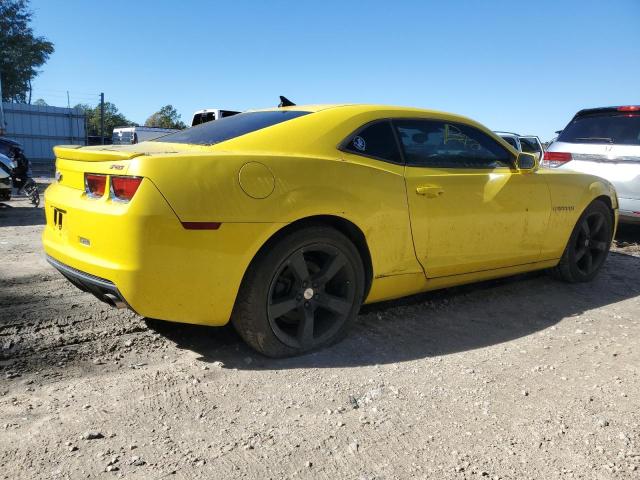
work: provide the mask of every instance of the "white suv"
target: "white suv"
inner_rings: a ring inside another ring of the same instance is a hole
[[[597,175],[609,181],[615,186],[619,199],[620,222],[640,222],[640,105],[625,106],[585,109],[578,112],[557,138],[548,148],[544,156],[543,165],[554,168],[567,169]]]

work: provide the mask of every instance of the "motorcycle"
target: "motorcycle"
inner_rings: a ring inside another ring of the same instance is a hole
[[[22,191],[27,196],[34,207],[38,207],[40,202],[40,197],[37,185],[33,178],[29,177],[24,180],[23,187],[17,191],[19,195]]]
[[[34,206],[38,208],[40,201],[40,197],[37,185],[30,175],[29,161],[21,151],[13,151],[11,156],[7,156],[0,154],[0,168],[10,175],[12,186],[17,189],[18,196],[23,192]],[[5,200],[10,199],[10,191],[3,194]]]

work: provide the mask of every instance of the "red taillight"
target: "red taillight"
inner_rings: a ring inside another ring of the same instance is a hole
[[[571,153],[563,152],[554,152],[548,151],[544,153],[543,166],[551,167],[552,168],[556,168],[573,159]]]
[[[85,190],[88,195],[94,197],[102,197],[104,194],[106,186],[106,175],[102,175],[85,173]]]
[[[621,106],[617,108],[618,111],[625,112],[631,112],[640,111],[640,106],[636,105],[632,106]]]
[[[142,177],[124,176],[113,176],[111,179],[111,191],[114,198],[121,201],[130,201],[136,192],[142,180]]]

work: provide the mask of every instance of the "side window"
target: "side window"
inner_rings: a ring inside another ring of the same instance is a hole
[[[384,120],[366,126],[347,139],[346,143],[343,143],[342,149],[351,153],[375,158],[395,163],[402,163],[402,161],[391,124],[389,120]]]
[[[511,157],[508,151],[486,134],[468,125],[432,120],[394,120],[403,149],[407,165],[435,168],[494,168],[511,166]]]

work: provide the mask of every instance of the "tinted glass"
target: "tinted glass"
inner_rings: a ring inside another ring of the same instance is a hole
[[[204,145],[212,145],[290,120],[309,114],[311,112],[285,110],[281,111],[252,112],[244,113],[204,123],[173,134],[166,135],[152,141],[159,142],[180,143]]]
[[[606,113],[604,114],[583,116],[573,119],[570,123],[561,133],[558,138],[559,142],[580,143],[596,143],[630,145],[640,145],[640,115],[612,113]]]
[[[486,168],[509,167],[511,163],[511,155],[493,139],[475,128],[461,124],[456,124],[438,121],[424,120],[394,120],[404,151],[405,159],[408,165],[436,168]]]
[[[368,156],[396,163],[401,163],[401,159],[391,124],[387,119],[367,126],[352,136],[344,148],[344,150],[357,154]]]
[[[527,138],[521,137],[520,140],[522,148],[522,151],[528,153],[540,153],[541,149],[537,141],[534,139]]]
[[[112,138],[112,144],[115,145],[124,145],[134,143],[132,142],[133,136],[133,132],[126,131],[126,132],[113,133]]]
[[[500,137],[502,138],[517,150],[518,150],[517,142],[516,141],[513,137],[509,137],[505,136],[506,137]]]

